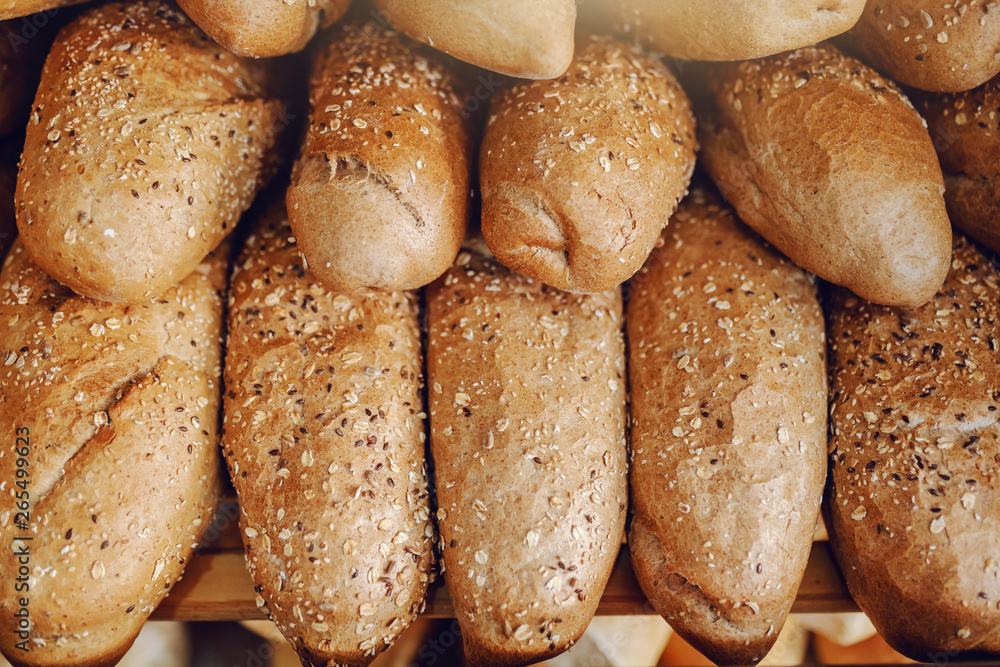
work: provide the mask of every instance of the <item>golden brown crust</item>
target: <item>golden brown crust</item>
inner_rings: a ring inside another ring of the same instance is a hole
[[[265,95],[263,71],[207,39],[174,5],[156,0],[101,5],[83,14],[60,32],[47,61],[27,132],[17,190],[17,223],[28,252],[48,273],[80,294],[108,301],[135,302],[157,296],[185,277],[232,229],[274,167],[276,137],[280,128],[280,102]]]
[[[178,0],[179,6],[210,36],[233,53],[257,58],[278,56],[302,50],[320,28],[327,27],[344,15],[351,0]]]
[[[939,154],[946,187],[945,197],[952,224],[993,250],[1000,252],[1000,165],[997,160],[1000,150],[1000,80],[995,78],[984,85],[968,92],[930,96],[922,102],[921,109]]]
[[[468,222],[473,147],[467,114],[463,112],[457,81],[436,54],[375,23],[346,25],[334,33],[316,61],[312,78],[310,126],[286,196],[291,224],[310,271],[331,288],[345,293],[368,289],[392,291],[419,288],[443,274],[457,254]]]
[[[715,107],[700,123],[703,163],[740,218],[802,267],[869,300],[889,305],[918,306],[928,301],[940,287],[949,266],[951,232],[943,197],[944,187],[937,156],[922,119],[894,84],[828,45],[819,45],[763,60],[725,66],[711,84]]]
[[[681,205],[647,263],[632,281],[627,323],[630,345],[632,522],[628,539],[636,576],[653,605],[687,641],[718,664],[753,664],[763,658],[776,640],[794,600],[809,554],[826,476],[826,394],[824,323],[812,279],[744,226],[715,197],[698,188]]]
[[[891,2],[869,0],[859,21],[844,39],[845,47],[873,66],[902,84],[931,91],[952,92],[975,88],[1000,73],[1000,12],[994,4],[980,0],[895,0]]]
[[[700,0],[600,0],[596,8],[618,31],[634,35],[654,49],[675,57],[694,60],[727,61],[759,58],[814,44],[849,30],[858,19],[865,5],[865,0],[747,0],[723,5],[716,2]]]
[[[688,100],[671,74],[659,61],[622,42],[603,37],[580,36],[573,66],[559,80],[518,83],[495,97],[480,155],[483,235],[495,256],[508,268],[566,291],[594,293],[617,287],[639,269],[688,186],[695,163],[694,120]]]
[[[627,498],[626,477],[624,345],[621,329],[622,303],[619,289],[588,297],[562,292],[510,272],[495,261],[463,249],[451,270],[427,289],[429,397],[439,525],[446,578],[469,659],[478,665],[525,665],[562,652],[574,644],[592,618],[615,560],[623,533]]]
[[[963,237],[956,236],[952,268],[938,296],[921,308],[912,310],[874,306],[842,290],[835,291],[829,309],[832,437],[830,442],[831,492],[829,505],[831,541],[852,596],[892,647],[912,658],[928,662],[965,653],[1000,653],[1000,498],[997,487],[1000,460],[1000,270]]]
[[[413,38],[443,51],[459,59],[496,72],[522,78],[541,79],[557,77],[565,72],[573,57],[576,0],[419,0],[375,0],[375,5],[395,28]]]
[[[127,306],[97,302],[75,295],[40,271],[17,241],[0,273],[0,352],[5,364],[0,380],[0,428],[13,435],[17,426],[29,428],[30,516],[28,532],[17,526],[12,510],[0,513],[0,534],[7,544],[18,544],[15,536],[30,535],[30,653],[16,649],[13,619],[18,596],[11,586],[0,599],[2,626],[0,650],[16,665],[112,665],[132,642],[144,622],[177,580],[214,512],[218,493],[217,427],[220,395],[223,261],[210,256],[195,272],[158,300]],[[9,509],[14,507],[16,460],[11,449],[0,456],[0,473]],[[3,579],[13,582],[15,573],[5,569]],[[4,559],[4,568],[17,567],[12,559]]]
[[[305,665],[365,665],[392,643],[422,609],[433,560],[434,529],[430,522],[421,391],[422,362],[417,296],[409,293],[365,293],[349,296],[327,289],[303,269],[282,206],[274,206],[255,227],[234,273],[230,295],[230,328],[226,368],[226,398],[223,447],[241,506],[241,526],[249,568],[259,591],[258,602],[292,644]]]

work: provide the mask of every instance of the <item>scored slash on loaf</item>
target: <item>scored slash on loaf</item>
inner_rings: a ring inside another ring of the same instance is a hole
[[[416,294],[400,292],[345,295],[321,285],[303,268],[281,205],[273,203],[255,225],[233,275],[230,299],[223,448],[241,507],[240,523],[250,572],[256,585],[257,602],[295,649],[304,665],[366,665],[395,641],[422,609],[433,562],[434,529],[430,519],[422,396],[422,358]]]
[[[186,279],[158,299],[127,306],[98,302],[76,295],[46,275],[17,242],[0,273],[0,352],[5,364],[0,384],[0,428],[11,435],[20,426],[29,428],[30,514],[27,531],[15,525],[12,509],[19,486],[15,485],[15,457],[4,451],[0,464],[5,509],[0,516],[0,535],[6,545],[16,544],[15,536],[30,536],[30,652],[15,649],[18,597],[12,584],[0,596],[0,650],[15,666],[114,665],[128,649],[148,617],[176,583],[215,511],[219,490],[218,421],[221,387],[222,292],[226,281],[224,252],[208,257]],[[14,582],[17,563],[5,557],[0,565],[3,581]]]
[[[470,123],[462,107],[458,81],[435,53],[390,30],[373,23],[345,25],[334,32],[317,55],[310,85],[311,114],[308,131],[287,192],[289,218],[309,270],[332,289],[348,292],[372,288],[389,291],[423,287],[443,273],[455,258],[468,225],[473,147]]]

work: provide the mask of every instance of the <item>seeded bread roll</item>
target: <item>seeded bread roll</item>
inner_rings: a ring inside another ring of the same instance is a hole
[[[347,25],[334,33],[316,61],[310,87],[311,121],[287,194],[290,223],[309,269],[331,289],[345,293],[371,289],[390,291],[420,288],[444,273],[456,256],[468,224],[473,147],[468,117],[463,110],[456,80],[436,54],[375,23]]]
[[[978,0],[951,0],[945,3],[934,0],[869,0],[856,26],[844,38],[845,46],[863,60],[900,83],[929,91],[954,92],[975,88],[1000,73],[1000,12],[995,4]]]
[[[539,79],[558,77],[565,72],[573,57],[576,10],[576,0],[420,0],[375,0],[375,5],[394,27],[411,37],[443,51],[459,59],[489,70],[516,77]]]
[[[302,50],[319,29],[327,27],[340,18],[347,10],[350,0],[178,0],[179,5],[208,35],[236,54],[253,57],[273,57]]]
[[[893,83],[826,44],[762,60],[725,66],[711,84],[715,105],[702,121],[702,161],[726,198],[732,203],[741,219],[802,267],[875,303],[913,307],[927,302],[941,286],[949,266],[951,232],[943,197],[943,179],[934,148],[921,117]]]
[[[1000,333],[1000,270],[963,237],[956,236],[952,267],[941,291],[931,302],[914,311],[876,306],[838,289],[829,304],[832,438],[830,442],[831,490],[828,507],[831,542],[852,596],[890,645],[910,658],[930,663],[969,655],[1000,655],[1000,493]]]
[[[303,269],[282,207],[272,207],[251,234],[233,277],[230,298],[223,447],[241,507],[241,526],[249,568],[259,594],[256,600],[297,651],[304,666],[366,665],[401,634],[422,609],[433,560],[434,528],[430,524],[421,389],[422,360],[417,296],[409,293],[367,293],[349,296],[327,289]]]
[[[79,4],[89,0],[0,0],[0,20],[3,20],[22,17],[45,10],[50,10],[50,14],[60,8],[71,5]]]
[[[939,154],[946,188],[945,198],[950,218],[953,225],[995,251],[1000,252],[1000,165],[996,162],[1000,151],[1000,131],[997,112],[1000,107],[1000,79],[994,78],[985,85],[968,92],[933,96],[924,100],[921,109]]]
[[[0,578],[9,583],[0,595],[0,651],[17,667],[114,665],[131,645],[145,621],[177,581],[216,508],[219,468],[217,430],[219,410],[222,312],[225,269],[221,260],[210,256],[193,273],[159,299],[129,306],[97,302],[74,294],[36,267],[18,240],[0,273],[0,357],[5,365],[0,377],[0,425],[12,444],[0,454],[0,478],[3,482],[4,510],[0,515],[0,537],[12,552],[0,562]],[[28,591],[17,592],[14,585],[19,565],[12,553],[27,547]],[[14,434],[26,437],[27,464],[18,467]],[[19,636],[16,614],[27,605],[31,626]],[[18,498],[30,506],[28,518],[14,514]],[[27,653],[16,645],[27,641]]]
[[[847,31],[856,23],[864,7],[864,0],[750,0],[721,5],[703,0],[600,0],[594,8],[605,17],[617,31],[632,34],[656,50],[678,58],[713,61],[743,60],[763,57],[816,43]]]
[[[607,37],[581,36],[573,65],[564,77],[553,81],[518,83],[495,96],[480,155],[480,184],[482,192],[482,231],[489,248],[504,266],[566,291],[596,293],[616,287],[638,271],[688,186],[695,162],[694,121],[686,95],[663,64],[630,46]]]
[[[629,540],[634,571],[650,602],[681,636],[718,664],[756,664],[770,651],[795,599],[810,552],[826,475],[826,392],[824,323],[813,280],[736,220],[729,209],[698,188],[681,205],[647,263],[632,281],[626,321],[630,343],[632,519]]]
[[[621,296],[618,290],[587,296],[572,295],[512,273],[493,260],[472,251],[461,252],[454,266],[428,289],[428,363],[432,453],[434,458],[438,517],[446,579],[469,660],[478,665],[526,665],[555,655],[571,647],[585,630],[602,595],[622,539],[627,500],[625,424],[625,369]]]
[[[46,62],[27,133],[16,194],[18,226],[28,253],[47,273],[84,296],[115,302],[135,302],[158,296],[189,274],[234,226],[273,169],[281,105],[264,93],[264,72],[212,42],[173,5],[156,0],[103,4],[78,17],[61,31]]]

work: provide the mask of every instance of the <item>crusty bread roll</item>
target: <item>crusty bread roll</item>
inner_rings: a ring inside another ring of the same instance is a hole
[[[75,19],[60,32],[46,63],[26,136],[16,194],[18,226],[26,249],[43,270],[82,295],[113,302],[134,302],[158,296],[185,277],[231,230],[275,165],[275,140],[281,125],[281,104],[264,93],[264,72],[212,42],[173,5],[159,0],[102,4]]]
[[[176,583],[215,510],[219,483],[217,427],[220,397],[222,311],[226,274],[223,261],[211,255],[185,280],[158,299],[128,306],[97,302],[77,295],[47,276],[16,241],[0,274],[0,357],[5,365],[0,377],[0,429],[10,437],[11,448],[0,459],[5,508],[0,515],[0,538],[12,549],[27,546],[28,591],[14,589],[19,563],[11,556],[0,561],[0,578],[9,583],[0,595],[0,651],[16,666],[114,665],[127,650],[148,617]],[[20,488],[14,434],[25,436],[27,483]],[[17,492],[28,493],[27,529],[15,512]],[[16,634],[18,610],[26,605],[31,623],[24,636]],[[16,646],[27,640],[28,653]]]
[[[319,29],[329,26],[344,15],[351,0],[178,0],[179,5],[207,34],[234,53],[252,57],[273,57],[302,50]]]
[[[832,438],[830,442],[831,492],[828,503],[831,542],[852,596],[892,647],[914,659],[930,663],[971,654],[1000,654],[1000,559],[1000,486],[1000,270],[969,241],[957,235],[950,274],[938,295],[922,308],[909,310],[874,306],[840,289],[833,294],[829,309]]]
[[[1000,166],[996,157],[1000,154],[1000,134],[997,112],[1000,107],[1000,78],[994,78],[986,84],[968,92],[930,96],[922,100],[921,109],[939,154],[946,188],[945,199],[952,224],[993,250],[1000,253]]]
[[[914,307],[927,302],[941,286],[948,268],[951,248],[950,226],[943,198],[943,181],[935,150],[920,116],[893,83],[828,45],[819,45],[763,60],[725,66],[712,84],[715,106],[701,121],[702,160],[704,165],[743,220],[802,267],[875,303]]]
[[[710,0],[600,0],[587,8],[606,17],[617,31],[634,35],[653,48],[672,56],[692,60],[725,61],[759,58],[816,43],[847,31],[856,23],[864,7],[865,0],[748,0],[722,3]]]
[[[566,291],[597,293],[617,286],[638,271],[677,204],[686,192],[695,163],[694,119],[686,96],[664,65],[636,48],[606,37],[580,36],[573,65],[564,77],[553,81],[523,82],[508,88],[494,98],[480,156],[480,184],[482,192],[482,232],[492,252],[507,267]]]
[[[467,655],[474,665],[524,665],[554,656],[576,643],[594,614],[620,547],[626,514],[625,367],[620,290],[585,296],[564,293],[513,273],[477,252],[463,250],[450,270],[428,288],[428,373],[432,453],[434,458],[438,519],[446,578]]]
[[[808,560],[826,476],[826,384],[824,324],[813,280],[745,227],[713,196],[698,188],[681,205],[653,254],[632,282],[626,322],[630,344],[632,520],[628,539],[637,580],[656,610],[692,645],[718,664],[753,664],[770,651],[792,606]]]
[[[996,5],[980,0],[951,0],[945,3],[934,0],[869,0],[856,26],[844,37],[845,48],[900,83],[929,91],[952,92],[975,88],[1000,73],[1000,15]]]
[[[3,20],[22,17],[45,10],[55,11],[62,7],[89,1],[90,0],[0,0],[0,20]]]
[[[371,22],[344,26],[330,36],[327,46],[318,54],[310,86],[311,120],[287,195],[290,222],[310,270],[331,289],[344,292],[374,289],[390,291],[421,288],[446,271],[458,252],[468,223],[473,149],[470,128],[454,78],[437,54]]]
[[[282,206],[273,206],[254,229],[233,275],[230,297],[223,448],[241,507],[241,526],[249,568],[259,594],[257,601],[297,651],[304,665],[365,665],[387,648],[422,610],[433,559],[434,530],[430,518],[421,391],[422,363],[417,296],[409,293],[366,293],[348,296],[329,290],[303,269]]]
[[[516,77],[539,79],[558,77],[565,72],[573,57],[576,0],[401,0],[375,0],[375,5],[393,26],[413,38],[430,45],[462,60],[486,69]]]

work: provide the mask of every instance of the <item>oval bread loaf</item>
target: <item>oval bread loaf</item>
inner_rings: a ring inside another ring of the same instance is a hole
[[[264,71],[210,41],[175,5],[157,0],[102,4],[76,18],[61,31],[46,62],[27,132],[16,194],[18,227],[29,255],[48,273],[81,295],[113,302],[134,302],[156,297],[188,275],[231,230],[273,169],[282,105],[266,95]]]
[[[865,5],[865,0],[746,0],[726,4],[724,11],[719,3],[701,0],[600,0],[596,8],[606,16],[617,31],[634,35],[654,49],[674,57],[694,60],[723,61],[755,59],[820,42],[849,30],[858,19]]]
[[[458,252],[468,222],[473,149],[471,129],[458,92],[458,82],[435,53],[371,21],[363,25],[349,25],[335,31],[317,57],[310,85],[310,124],[287,194],[290,222],[309,269],[330,288],[344,293],[372,288],[388,291],[421,288],[446,271]]]
[[[802,267],[869,300],[888,305],[919,306],[933,297],[948,271],[951,246],[950,226],[943,198],[943,179],[935,150],[922,119],[894,84],[828,45],[820,45],[762,60],[725,66],[711,84],[715,106],[701,122],[702,162],[741,219]]]
[[[347,10],[351,0],[178,0],[179,6],[210,36],[233,53],[253,57],[273,57],[302,50],[319,29],[327,27],[340,18]]]
[[[413,38],[443,51],[459,59],[489,70],[512,76],[534,79],[558,77],[565,72],[573,57],[576,4],[574,0],[454,0],[375,0],[375,5],[395,28]]]
[[[794,601],[810,552],[826,476],[826,381],[824,321],[812,279],[739,222],[714,196],[696,188],[674,216],[658,247],[632,282],[626,321],[630,346],[632,519],[629,540],[633,566],[641,586],[654,607],[688,642],[717,664],[756,664],[770,651]]]
[[[17,593],[13,585],[19,564],[12,557],[3,558],[0,577],[11,583],[0,596],[0,651],[17,667],[112,665],[127,651],[147,618],[175,584],[214,513],[219,489],[218,423],[220,402],[222,312],[226,273],[224,260],[211,255],[186,279],[158,299],[128,306],[97,302],[77,295],[47,276],[16,241],[0,274],[0,357],[5,365],[0,376],[0,428],[10,435],[12,447],[0,456],[5,508],[15,508],[16,493],[26,491],[30,511],[26,521],[5,510],[0,517],[0,534],[5,544],[29,550],[29,592]],[[13,434],[26,435],[28,484],[19,488]],[[15,634],[19,597],[27,597],[30,620],[27,636]],[[21,640],[29,640],[27,653],[15,646]]]
[[[995,5],[979,0],[951,0],[945,3],[934,0],[869,0],[857,24],[844,38],[845,47],[860,58],[901,84],[931,91],[950,92],[969,90],[978,86],[1000,73],[1000,13]]]
[[[831,490],[828,506],[831,541],[852,596],[892,647],[914,659],[930,663],[970,655],[1000,655],[1000,481],[1000,270],[964,237],[956,236],[952,266],[942,291],[928,304],[913,310],[875,306],[839,289],[832,296],[829,309],[832,438],[830,442]]]
[[[16,147],[8,143],[0,147],[0,266],[2,266],[3,259],[17,236],[17,232],[14,209],[14,193],[16,185],[18,156]]]
[[[1000,79],[995,78],[982,86],[968,92],[931,96],[922,101],[921,110],[928,124],[930,134],[938,150],[946,188],[945,199],[952,224],[993,250],[1000,253],[1000,165],[997,160],[1000,150],[1000,130],[997,113],[1000,108]]]
[[[409,293],[365,293],[349,296],[329,290],[303,269],[282,206],[273,206],[253,230],[233,276],[230,298],[223,447],[241,508],[241,526],[249,568],[259,594],[258,602],[299,654],[303,665],[366,665],[397,638],[422,609],[433,562],[434,530],[430,520],[422,399],[422,360],[417,297]]]
[[[604,37],[580,36],[573,66],[558,80],[517,83],[495,96],[480,154],[480,185],[482,193],[482,232],[491,251],[506,267],[566,291],[596,293],[616,287],[638,271],[688,186],[695,163],[694,119],[684,92],[661,62],[622,42]]]
[[[428,383],[439,527],[447,583],[469,660],[480,665],[526,665],[562,652],[574,644],[593,617],[622,540],[627,500],[625,424],[625,368],[621,296],[618,290],[586,296],[568,294],[510,272],[495,261],[464,249],[448,272],[428,288]]]

